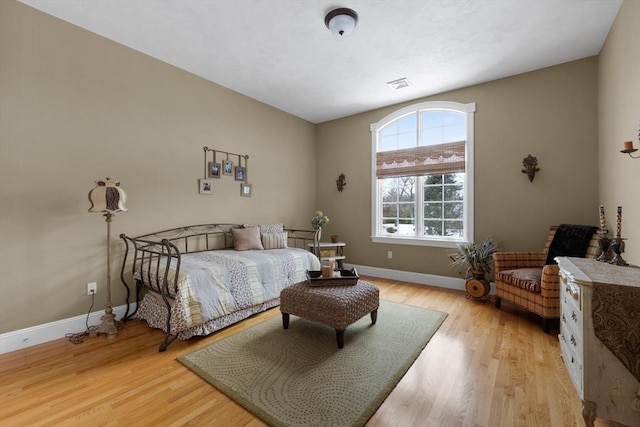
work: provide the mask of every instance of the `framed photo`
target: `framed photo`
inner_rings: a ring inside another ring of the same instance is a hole
[[[242,183],[241,186],[241,196],[244,197],[251,197],[252,188],[251,184]]]
[[[246,171],[245,167],[237,166],[235,168],[235,180],[238,181],[244,181],[245,179]]]
[[[213,181],[209,179],[200,179],[199,182],[199,193],[202,194],[206,194],[210,195],[213,194]]]
[[[209,169],[208,167],[209,173],[209,177],[212,178],[218,178],[219,180],[221,173],[221,169],[222,167],[220,163],[214,162],[209,162]]]
[[[223,175],[229,175],[229,176],[233,175],[233,162],[232,162],[228,160],[223,160],[222,163],[222,171]]]

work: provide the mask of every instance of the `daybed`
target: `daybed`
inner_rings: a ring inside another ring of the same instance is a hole
[[[127,289],[127,310],[122,320],[127,321],[134,316],[143,319],[152,327],[163,329],[166,335],[158,350],[163,352],[176,338],[185,340],[197,335],[206,335],[278,305],[280,291],[289,286],[306,280],[306,270],[320,270],[320,262],[316,254],[318,250],[318,231],[285,229],[281,223],[264,226],[251,226],[235,224],[206,224],[176,228],[133,238],[123,234],[119,235],[127,245],[120,278]],[[129,301],[131,297],[131,282],[135,282],[135,309],[129,314]],[[141,290],[147,290],[140,302]]]

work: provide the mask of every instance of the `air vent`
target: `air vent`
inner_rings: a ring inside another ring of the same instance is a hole
[[[387,85],[396,90],[410,86],[410,84],[406,77],[404,77],[399,79],[387,82]]]

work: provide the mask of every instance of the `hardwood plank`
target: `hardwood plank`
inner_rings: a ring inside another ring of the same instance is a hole
[[[498,311],[492,303],[465,299],[463,292],[390,280],[366,277],[379,287],[383,299],[448,312],[449,316],[411,368],[368,423],[368,427],[389,426],[582,426],[581,405],[561,359],[556,335],[542,332],[540,319],[507,303]],[[87,337],[84,343],[75,345],[63,339],[0,356],[0,426],[51,425],[86,426],[90,425],[243,426],[257,427],[265,424],[177,362],[176,357],[280,314],[277,308],[260,314],[209,336],[174,342],[163,354],[156,351],[164,334],[137,320],[126,324],[115,339]],[[597,427],[613,425],[597,419]]]

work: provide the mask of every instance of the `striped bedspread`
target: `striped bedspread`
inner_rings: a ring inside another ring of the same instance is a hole
[[[219,250],[186,254],[182,255],[177,291],[173,297],[171,325],[172,333],[179,335],[182,332],[238,312],[251,312],[253,307],[260,306],[279,297],[281,289],[306,280],[306,270],[320,270],[320,263],[317,257],[310,252],[299,248],[242,251],[230,250]],[[149,294],[142,300],[138,316],[148,321],[151,326],[162,327],[162,319],[167,315],[157,314],[158,309],[165,305]],[[185,334],[181,334],[180,339],[186,339]]]

